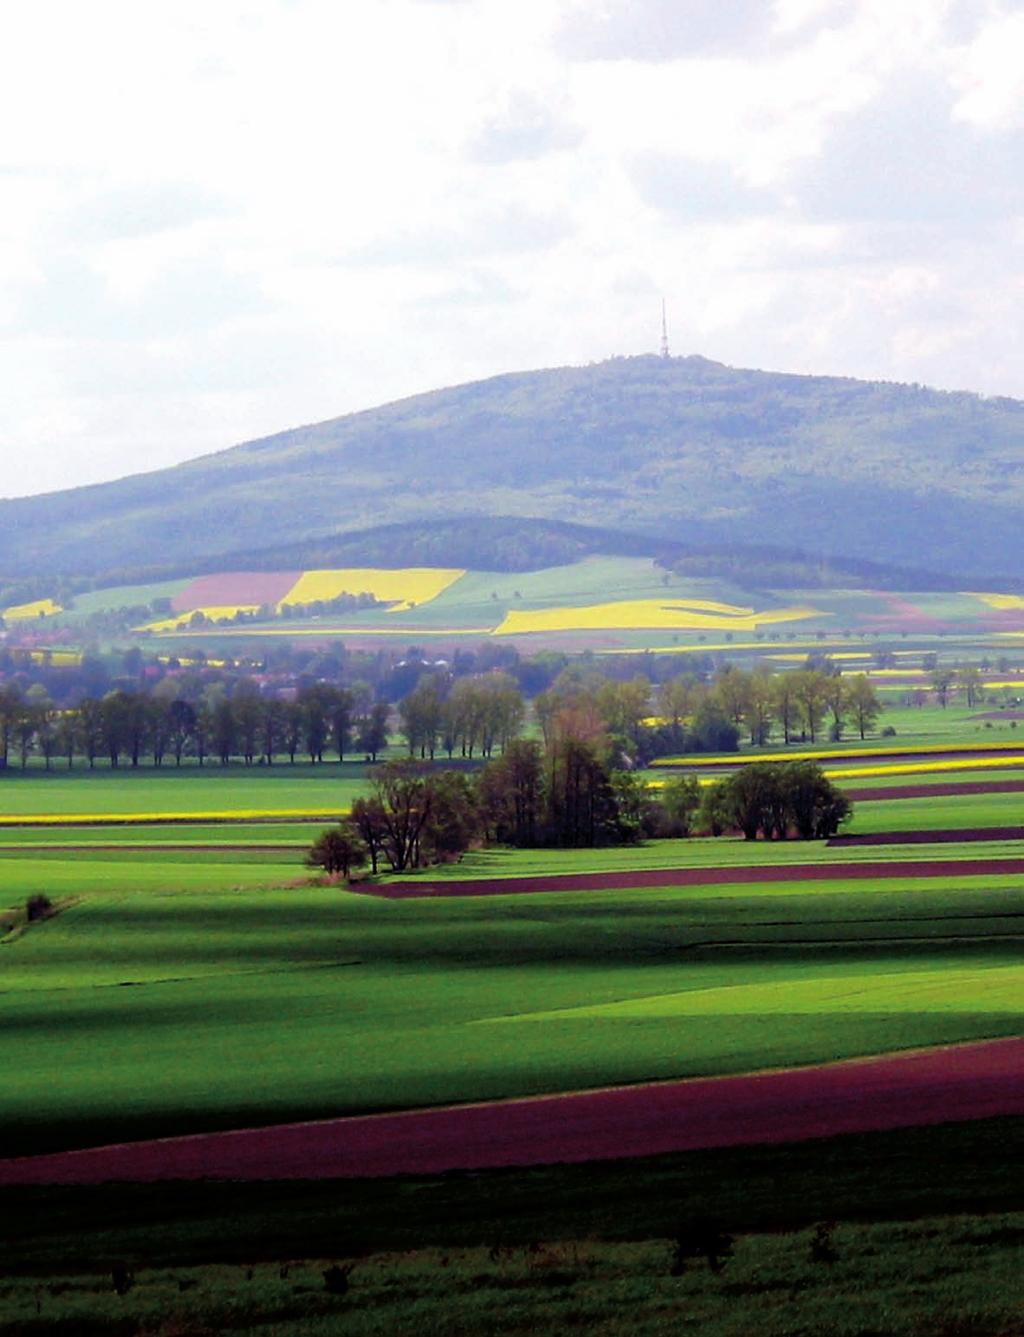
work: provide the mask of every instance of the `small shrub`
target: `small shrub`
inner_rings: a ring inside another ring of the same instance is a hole
[[[734,1238],[722,1229],[718,1222],[709,1217],[695,1217],[681,1228],[674,1243],[671,1271],[671,1276],[681,1276],[685,1273],[687,1259],[704,1257],[712,1273],[720,1273],[733,1252]]]
[[[26,902],[26,919],[30,923],[46,918],[53,909],[52,903],[46,895],[41,893],[30,896]]]
[[[123,1263],[116,1263],[113,1267],[111,1273],[112,1286],[116,1294],[121,1297],[126,1296],[134,1286],[134,1276],[131,1270]]]
[[[831,1264],[837,1261],[838,1253],[833,1245],[832,1236],[835,1226],[835,1222],[822,1222],[817,1225],[810,1243],[810,1259],[811,1263]]]
[[[886,725],[881,731],[881,737],[896,737],[897,732],[894,726],[890,725]]]
[[[323,1277],[325,1288],[331,1295],[345,1295],[349,1289],[349,1277],[355,1265],[350,1263],[342,1266],[335,1264],[323,1271]]]

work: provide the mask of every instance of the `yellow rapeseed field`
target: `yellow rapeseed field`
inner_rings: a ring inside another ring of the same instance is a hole
[[[870,652],[836,652],[828,651],[829,659],[836,661],[860,661],[872,659]],[[799,653],[774,653],[766,656],[769,660],[792,663],[805,663],[807,655]],[[858,668],[849,671],[854,672],[861,672],[866,670]]]
[[[222,619],[231,619],[241,612],[247,613],[256,612],[260,605],[249,604],[206,606],[189,610],[171,617],[148,623],[141,629],[153,632],[172,631],[183,624],[187,627],[194,613],[201,612],[208,621],[215,622]]]
[[[82,653],[76,650],[62,649],[34,649],[29,652],[29,658],[31,662],[42,665],[47,664],[56,667],[76,667],[82,663]]]
[[[370,594],[382,602],[395,602],[391,612],[403,611],[430,602],[466,573],[464,569],[422,568],[388,569],[351,568],[305,571],[278,606],[331,600],[343,594]]]
[[[1024,596],[1013,594],[971,592],[972,597],[977,598],[992,608],[999,610],[1024,610]]]
[[[791,749],[784,751],[756,754],[721,754],[664,759],[654,763],[658,766],[729,766],[767,762],[841,760],[863,757],[892,757],[971,752],[1011,752],[1019,754],[1024,764],[1024,742],[998,741],[967,741],[954,744],[929,743],[899,746],[887,745],[842,748]]]
[[[704,601],[644,599],[618,601],[594,605],[509,612],[495,631],[495,635],[582,630],[626,630],[650,628],[688,630],[722,630],[751,632],[762,626],[823,615],[818,610],[807,607],[792,607],[756,612],[752,609]]]
[[[357,629],[325,621],[313,626],[270,626],[262,623],[256,628],[241,626],[217,627],[217,640],[226,637],[283,637],[295,639],[304,637],[323,640],[332,637],[364,637],[409,636],[412,630],[408,624],[388,627],[375,627],[360,625]],[[434,637],[459,638],[490,636],[493,632],[491,627],[427,628],[415,626],[415,639]],[[181,631],[171,630],[163,634],[179,639],[192,638],[201,639],[209,635],[209,627]]]
[[[49,598],[46,598],[19,605],[11,606],[4,610],[3,616],[6,621],[13,621],[33,619],[42,616],[50,616],[63,612],[63,607]]]
[[[743,650],[766,650],[765,643],[756,640],[739,641],[731,641],[690,643],[655,646],[600,648],[593,652],[599,656],[620,655],[672,655],[705,654],[718,651],[732,653]],[[794,648],[801,646],[831,655],[831,647],[838,645],[855,644],[853,641],[830,637],[826,641],[789,639],[789,633],[785,644]],[[802,663],[807,656],[801,655],[799,659]]]
[[[871,678],[881,678],[894,677],[902,679],[910,677],[921,677],[925,676],[925,670],[918,668],[845,668],[841,670],[844,676],[850,676],[862,673]],[[837,659],[841,656],[832,656]]]
[[[828,779],[852,779],[932,773],[954,772],[968,770],[1006,768],[1024,768],[1024,751],[1015,756],[960,758],[934,762],[913,762],[841,769],[826,769],[824,773]]]

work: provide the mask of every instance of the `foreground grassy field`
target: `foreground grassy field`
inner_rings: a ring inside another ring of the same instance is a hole
[[[224,1332],[296,1337],[446,1334],[529,1333],[557,1336],[574,1329],[596,1334],[648,1334],[659,1337],[690,1329],[712,1337],[783,1337],[795,1333],[833,1334],[837,1337],[1015,1334],[1024,1305],[1024,1285],[1018,1265],[1024,1214],[1007,1214],[985,1219],[963,1216],[867,1225],[844,1223],[828,1232],[829,1262],[815,1261],[813,1228],[781,1234],[744,1234],[736,1238],[717,1272],[698,1256],[677,1265],[674,1237],[611,1242],[592,1238],[416,1249],[358,1255],[346,1261],[345,1292],[332,1294],[325,1284],[338,1263],[330,1257],[287,1257],[265,1263],[152,1266],[133,1273],[131,1290],[122,1297],[113,1292],[109,1275],[81,1273],[51,1276],[45,1289],[32,1277],[14,1277],[0,1285],[0,1333]]]

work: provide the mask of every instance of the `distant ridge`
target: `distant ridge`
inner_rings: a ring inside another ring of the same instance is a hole
[[[389,528],[405,562],[416,545],[430,563],[486,566],[535,566],[583,555],[599,540],[615,545],[605,551],[651,554],[767,547],[924,573],[928,579],[1016,582],[1024,568],[1024,403],[919,387],[735,369],[704,359],[647,356],[551,370],[510,374],[431,393],[243,444],[166,470],[75,490],[0,502],[0,575],[8,579],[97,573],[146,567],[272,564],[288,554],[307,560],[379,561]]]

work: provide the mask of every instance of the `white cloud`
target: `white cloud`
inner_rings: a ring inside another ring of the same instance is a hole
[[[952,81],[960,96],[953,112],[957,118],[983,130],[1001,130],[1024,127],[1024,10],[1001,16],[983,28],[962,54],[953,72]]]
[[[1002,0],[794,0],[730,5],[652,0],[453,0],[219,0],[150,7],[127,0],[43,0],[11,9],[0,54],[0,444],[6,494],[110,477],[429,388],[503,371],[656,348],[661,294],[668,296],[673,347],[734,362],[935,382],[1024,395],[1024,374],[1009,350],[1020,340],[1022,7]]]

